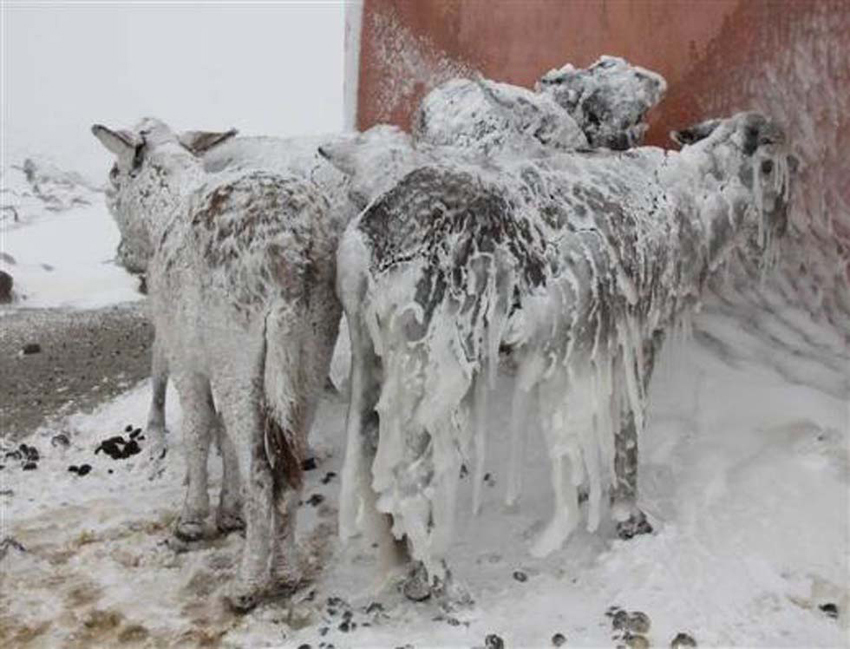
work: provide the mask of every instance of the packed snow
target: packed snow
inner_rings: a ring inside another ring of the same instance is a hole
[[[36,158],[23,158],[20,164],[12,163],[3,170],[0,204],[0,269],[13,276],[15,300],[11,307],[47,308],[54,307],[93,308],[140,299],[137,280],[115,263],[116,249],[120,240],[118,229],[107,210],[102,190],[77,174],[58,169],[48,161]]]
[[[375,590],[376,551],[364,540],[339,548],[335,535],[345,399],[327,392],[311,439],[324,461],[307,475],[299,541],[311,581],[289,598],[269,602],[242,618],[231,615],[220,598],[232,576],[242,541],[237,535],[210,539],[189,550],[172,540],[171,527],[182,503],[184,461],[179,436],[171,432],[174,449],[163,477],[151,482],[134,464],[139,455],[118,461],[95,449],[106,439],[144,422],[150,394],[145,383],[91,413],[74,415],[25,441],[41,453],[35,470],[23,471],[23,461],[6,457],[2,472],[2,510],[5,541],[0,580],[0,637],[21,646],[141,644],[250,646],[402,646],[481,647],[487,634],[498,634],[508,646],[550,646],[553,634],[563,633],[569,646],[611,646],[615,632],[606,611],[613,606],[646,613],[652,623],[646,638],[661,647],[682,631],[704,646],[836,647],[847,644],[848,525],[850,356],[842,337],[811,322],[807,314],[770,295],[710,299],[694,321],[693,339],[663,351],[652,386],[641,458],[641,501],[657,532],[621,542],[605,523],[595,533],[579,530],[564,547],[543,560],[530,556],[527,542],[547,524],[552,504],[548,463],[541,445],[531,445],[526,461],[523,506],[518,510],[503,507],[510,424],[510,373],[500,373],[487,422],[493,434],[483,480],[480,515],[472,516],[472,472],[461,478],[458,537],[452,550],[453,570],[476,599],[472,607],[446,612],[433,603],[411,604],[390,585]],[[179,431],[180,411],[176,405],[167,412],[170,431]],[[85,476],[67,469],[91,465]]]

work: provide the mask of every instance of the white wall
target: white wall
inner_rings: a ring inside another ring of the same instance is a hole
[[[286,135],[338,131],[343,126],[344,8],[342,2],[313,2],[291,3],[168,4],[155,1],[143,4],[46,4],[3,3],[2,49],[3,163],[17,162],[16,156],[30,153],[49,154],[60,166],[78,170],[98,181],[104,180],[110,161],[88,129],[94,121],[117,127],[132,126],[141,116],[158,116],[178,129],[239,127],[241,133]]]

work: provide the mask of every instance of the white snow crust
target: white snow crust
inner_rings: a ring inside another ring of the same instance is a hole
[[[96,308],[120,302],[138,300],[137,281],[113,261],[120,234],[105,205],[102,190],[75,173],[61,170],[45,159],[26,157],[21,164],[11,164],[3,169],[0,203],[0,268],[13,276],[15,303],[3,309],[60,307],[83,308]]]
[[[544,446],[530,443],[523,465],[525,501],[521,510],[503,508],[501,491],[507,475],[513,374],[500,370],[485,418],[490,436],[478,517],[472,517],[473,472],[459,480],[457,541],[452,554],[452,569],[477,597],[472,608],[446,613],[432,603],[412,604],[391,588],[371,590],[378,559],[367,541],[340,548],[335,537],[338,479],[322,482],[329,471],[340,472],[345,403],[331,395],[321,405],[312,440],[328,459],[306,477],[305,494],[323,494],[324,503],[302,505],[300,546],[314,580],[288,599],[269,602],[244,617],[233,617],[221,603],[221,593],[232,578],[242,541],[237,535],[206,541],[191,552],[168,544],[183,494],[182,444],[175,434],[165,476],[152,483],[128,461],[116,461],[92,451],[101,440],[145,419],[150,393],[143,384],[91,413],[81,413],[46,426],[26,441],[42,451],[38,470],[24,472],[10,460],[0,472],[3,536],[13,536],[27,552],[8,547],[0,562],[0,637],[39,648],[68,644],[115,646],[136,636],[141,646],[217,644],[224,647],[296,647],[301,645],[453,647],[482,646],[485,634],[498,633],[509,646],[548,646],[553,633],[564,633],[570,646],[612,646],[612,630],[604,611],[612,605],[645,612],[653,623],[647,636],[653,646],[666,646],[679,631],[688,632],[703,646],[837,647],[847,643],[850,456],[848,349],[843,339],[771,293],[709,298],[693,322],[693,338],[665,348],[652,384],[641,453],[641,501],[657,532],[627,541],[615,540],[610,522],[592,534],[579,528],[564,547],[541,559],[528,556],[528,542],[546,526],[553,501]],[[180,411],[172,393],[168,428],[179,431]],[[348,606],[358,627],[346,633],[338,628]],[[51,447],[50,438],[60,431],[70,436],[70,448]],[[76,477],[66,467],[87,462],[94,468],[88,476]],[[831,602],[840,608],[839,620],[828,618],[818,607]],[[214,491],[218,486],[220,462],[210,462]],[[525,583],[511,578],[517,569],[529,576]],[[375,601],[384,609],[365,611]],[[328,597],[343,598],[329,608]]]

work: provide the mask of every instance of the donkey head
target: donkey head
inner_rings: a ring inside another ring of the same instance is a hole
[[[161,184],[153,183],[151,175],[142,173],[149,166],[153,151],[170,146],[191,155],[198,156],[235,135],[235,130],[219,133],[192,131],[176,135],[165,123],[153,118],[144,118],[133,130],[112,130],[100,124],[92,125],[92,133],[116,158],[109,174],[109,184],[106,189],[107,205],[119,228],[121,236],[117,254],[118,262],[131,273],[145,273],[153,250],[146,220],[140,212],[140,195],[153,196],[164,189]]]
[[[709,156],[708,162],[711,174],[738,188],[744,198],[741,212],[743,219],[739,229],[746,232],[746,249],[768,263],[774,260],[765,258],[775,254],[774,244],[788,229],[788,211],[792,178],[797,169],[797,161],[791,153],[784,131],[777,123],[759,113],[745,112],[727,119],[706,121],[670,134],[672,139],[683,147],[683,153],[704,153]]]

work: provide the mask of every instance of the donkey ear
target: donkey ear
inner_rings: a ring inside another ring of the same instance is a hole
[[[92,132],[103,145],[117,157],[135,155],[136,148],[140,143],[134,135],[126,131],[113,131],[102,125],[96,124],[91,127]]]
[[[352,140],[347,140],[328,142],[318,147],[317,152],[334,167],[338,170],[347,175],[352,176],[356,174],[359,144],[356,139]]]
[[[235,136],[239,132],[235,129],[231,129],[224,132],[187,131],[181,134],[178,139],[181,144],[193,153],[197,155],[201,155]]]
[[[711,119],[677,131],[671,131],[670,134],[671,139],[680,146],[692,145],[706,138],[714,132],[721,120],[715,119]]]

